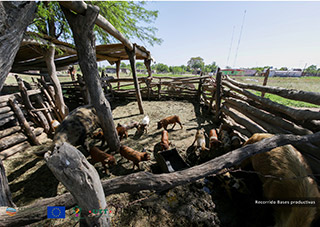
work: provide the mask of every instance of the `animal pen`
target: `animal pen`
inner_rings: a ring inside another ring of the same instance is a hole
[[[295,146],[305,157],[314,173],[320,173],[320,111],[298,109],[285,106],[254,94],[251,90],[274,94],[287,98],[320,105],[320,93],[308,92],[240,83],[218,72],[215,76],[177,77],[166,76],[162,77],[152,76],[150,68],[151,54],[143,48],[132,44],[120,34],[115,36],[123,43],[111,46],[102,46],[95,49],[85,37],[90,37],[90,31],[80,30],[76,23],[88,25],[86,29],[91,28],[95,22],[103,26],[109,26],[92,7],[68,3],[61,3],[75,35],[76,49],[62,47],[67,45],[46,38],[41,43],[52,42],[64,49],[66,58],[55,61],[57,68],[67,65],[75,61],[79,62],[83,75],[75,81],[61,83],[61,90],[67,103],[75,102],[79,105],[92,104],[97,111],[97,115],[102,122],[102,128],[110,150],[118,151],[119,143],[113,122],[109,103],[117,99],[137,99],[140,114],[144,113],[142,100],[165,100],[173,98],[185,100],[196,100],[200,104],[207,107],[208,112],[217,125],[224,124],[229,126],[244,142],[255,133],[271,133],[277,135],[254,144],[231,150],[220,156],[198,165],[177,172],[157,174],[144,171],[101,181],[93,166],[88,163],[77,149],[67,143],[56,147],[44,156],[47,164],[58,180],[62,182],[70,192],[50,198],[42,199],[25,207],[23,211],[9,218],[6,214],[0,214],[0,226],[22,226],[46,219],[46,206],[65,206],[68,210],[77,204],[83,208],[84,221],[91,225],[106,226],[110,225],[107,215],[95,216],[89,215],[89,210],[107,207],[105,196],[126,192],[131,193],[147,190],[158,192],[164,191],[180,185],[184,185],[215,174],[226,168],[231,168],[238,165],[244,160],[252,155],[268,151],[276,147],[288,144]],[[0,97],[0,159],[5,159],[31,146],[39,145],[44,138],[53,136],[55,129],[51,122],[55,121],[63,122],[64,116],[56,102],[57,90],[52,82],[46,82],[44,78],[39,79],[31,85],[23,81],[17,75],[18,92]],[[120,60],[129,59],[131,63],[133,78],[115,78],[98,74],[96,63],[100,59],[107,59],[116,63],[119,70]],[[135,60],[137,56],[145,61],[150,74],[146,77],[136,77]],[[32,69],[45,66],[45,61],[40,58],[32,62],[21,64],[14,62],[12,71],[18,73],[26,65]],[[86,15],[82,17],[71,15],[68,8],[80,13],[86,10]],[[6,193],[8,201],[6,206],[14,206],[9,193]],[[77,48],[83,44],[89,49],[83,50]],[[107,31],[117,34],[110,26]],[[315,175],[318,185],[320,184],[320,177]],[[72,171],[71,167],[76,168],[78,172]],[[89,184],[88,178],[93,179]]]

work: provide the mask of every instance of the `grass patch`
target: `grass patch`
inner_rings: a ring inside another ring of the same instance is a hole
[[[317,105],[312,104],[300,101],[293,100],[285,98],[282,97],[277,95],[271,94],[266,93],[264,97],[270,99],[270,100],[286,106],[297,107],[302,107],[315,108],[319,108],[319,106]],[[261,92],[251,90],[251,92],[258,96],[261,96]]]

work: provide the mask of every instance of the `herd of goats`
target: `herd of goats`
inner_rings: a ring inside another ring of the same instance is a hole
[[[318,186],[314,179],[311,177],[312,173],[307,163],[299,151],[291,145],[285,145],[274,149],[270,151],[252,156],[241,164],[241,168],[250,164],[254,170],[261,174],[260,179],[262,183],[264,197],[268,200],[279,199],[290,199],[313,198],[320,201],[320,195]],[[89,135],[95,139],[102,139],[101,148],[104,143],[102,130],[98,131],[99,125],[99,121],[94,108],[89,106],[84,106],[76,109],[69,114],[62,123],[58,126],[53,140],[53,144],[57,144],[67,142],[75,146],[82,145],[91,155],[92,163],[101,162],[107,174],[108,170],[106,165],[111,166],[116,164],[115,158],[110,154],[105,153],[97,147],[87,142]],[[195,147],[200,153],[205,151],[213,152],[218,147],[228,143],[231,148],[234,149],[274,136],[271,134],[255,134],[248,140],[242,144],[242,139],[228,127],[224,126],[220,126],[217,134],[217,129],[212,129],[208,135],[201,129],[197,130],[193,144],[198,143]],[[320,206],[274,206],[276,226],[284,226],[288,227],[297,226],[312,226],[320,215]],[[169,150],[171,145],[167,129],[168,125],[173,124],[173,129],[177,123],[183,128],[179,116],[175,115],[163,119],[158,122],[158,129],[164,128],[160,143],[162,150]],[[132,122],[129,124],[118,124],[116,128],[120,140],[128,136],[128,130],[135,128],[137,129],[136,134],[141,134],[147,131],[150,119],[146,115],[141,122]],[[150,156],[145,150],[141,152],[135,150],[125,145],[121,145],[120,150],[121,156],[133,162],[133,170],[142,161],[146,161],[150,160]],[[206,136],[209,140],[209,148],[206,147]],[[270,179],[263,176],[275,176]],[[225,138],[229,138],[227,142]]]

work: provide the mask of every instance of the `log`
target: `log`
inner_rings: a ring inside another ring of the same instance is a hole
[[[1,26],[0,33],[0,54],[1,52],[0,61],[0,92],[10,71],[16,55],[19,49],[20,44],[23,38],[23,35],[27,27],[33,19],[34,15],[35,15],[36,3],[32,1],[0,1],[0,22]]]
[[[11,135],[0,139],[0,151],[5,149],[14,145],[22,142],[28,139],[23,133],[18,132]],[[34,131],[35,135],[37,135],[37,136],[43,132],[43,128],[36,128]]]
[[[221,94],[222,84],[221,82],[222,72],[220,72],[220,68],[218,68],[218,72],[216,78],[216,85],[215,102],[215,121],[218,122],[220,121],[220,117],[221,101]]]
[[[280,128],[278,128],[274,126],[269,122],[269,123],[261,119],[256,117],[250,113],[238,107],[228,103],[224,103],[225,106],[229,108],[232,108],[236,110],[246,116],[246,118],[250,119],[251,120],[264,129],[269,133],[274,134],[289,134],[291,133],[287,131]]]
[[[263,82],[263,86],[266,86],[267,85],[267,81],[270,73],[270,68],[268,68],[265,74],[265,77]],[[266,92],[261,92],[261,97],[264,97],[265,93]]]
[[[20,79],[18,75],[15,75],[19,87],[21,98],[22,96],[23,103],[34,121],[39,124],[43,127],[46,133],[48,133],[50,129],[49,123],[48,122],[44,115],[41,111],[36,111],[31,102],[29,95],[25,86],[21,78]],[[33,113],[34,112],[36,113]]]
[[[21,130],[21,127],[19,126],[13,126],[15,127],[8,128],[0,131],[0,138],[2,138],[8,136]]]
[[[120,60],[116,62],[116,75],[118,80],[117,89],[118,91],[120,87],[120,80],[119,82],[120,74],[120,63],[121,61]]]
[[[0,107],[6,107],[8,105],[7,102],[8,101],[3,101],[1,102],[0,103]],[[1,95],[0,98],[1,100]]]
[[[98,14],[97,8],[91,5],[88,5],[86,12],[84,16],[78,14],[76,15],[71,12],[62,6],[62,9],[70,25],[73,35],[76,46],[79,63],[85,81],[90,94],[92,104],[96,110],[102,128],[104,133],[104,137],[107,142],[109,147],[111,151],[118,151],[120,147],[120,143],[119,138],[116,132],[111,110],[111,106],[105,97],[100,83],[99,74],[96,61],[95,45],[94,38],[94,34],[93,30],[94,22]]]
[[[239,87],[242,88],[250,89],[259,91],[264,92],[275,94],[285,98],[301,101],[318,105],[320,105],[320,94],[319,92],[315,92],[301,91],[293,89],[287,89],[278,87],[274,87],[255,85],[242,83],[234,80],[227,76],[226,75],[226,80],[233,84],[234,85]]]
[[[225,117],[227,118],[223,118],[223,123],[227,125],[233,129],[234,130],[240,133],[242,137],[244,140],[245,141],[249,139],[252,135],[252,133],[251,133],[242,126],[236,123],[233,119],[228,116]]]
[[[269,151],[274,148],[290,144],[296,147],[302,147],[307,144],[310,145],[320,147],[320,132],[315,133],[315,134],[303,136],[291,135],[277,135],[232,151],[202,164],[184,170],[171,173],[158,174],[154,174],[147,172],[140,172],[101,181],[105,195],[106,196],[125,192],[134,193],[144,190],[154,190],[158,192],[164,191],[173,188],[177,186],[191,183],[203,178],[217,173],[224,168],[228,168],[240,165],[246,159],[256,154]],[[0,226],[21,226],[39,221],[44,219],[47,217],[46,206],[65,206],[67,209],[72,207],[77,203],[70,193],[66,193],[58,196],[37,201],[30,205],[21,208],[22,211],[12,217],[8,217],[8,215],[0,212]],[[300,153],[304,154],[304,149],[302,149]]]
[[[228,103],[232,105],[241,112],[241,110],[243,110],[247,113],[267,122],[268,122],[272,125],[275,125],[288,131],[289,131],[294,134],[300,135],[313,134],[310,130],[302,128],[291,122],[287,121],[280,117],[270,114],[252,106],[251,107],[248,103],[232,98],[230,98],[225,100],[227,104]]]
[[[0,108],[0,114],[6,113],[12,110],[11,109],[11,108],[7,106]]]
[[[69,110],[64,101],[62,90],[59,80],[57,76],[55,62],[54,64],[55,49],[55,45],[51,42],[48,49],[46,49],[44,56],[49,75],[51,79],[54,88],[55,94],[55,99],[54,97],[55,104],[62,119],[63,119],[68,115],[69,111]]]
[[[67,143],[56,145],[53,151],[48,151],[44,157],[47,165],[58,180],[70,191],[77,203],[81,208],[81,216],[86,219],[86,223],[90,226],[110,226],[110,222],[108,213],[103,212],[102,215],[96,216],[90,216],[89,211],[96,209],[103,210],[107,208],[104,192],[101,183],[99,175],[94,167],[89,163],[84,155],[77,149],[73,146]]]
[[[0,126],[2,126],[11,121],[15,120],[15,116],[13,115],[9,116],[11,117],[1,119],[0,122]]]
[[[246,97],[246,96],[230,91],[229,91],[225,93],[227,97],[232,97],[244,101],[257,108],[273,114],[292,122],[314,132],[316,132],[320,131],[320,122],[312,121],[299,121],[287,115],[273,109],[267,107]]]
[[[1,158],[0,160],[0,206],[16,207],[14,203],[13,202],[10,190],[8,183],[8,180],[5,172],[5,168],[4,167]]]
[[[19,122],[23,129],[26,134],[34,146],[35,145],[40,145],[40,143],[37,139],[35,134],[34,133],[31,129],[31,128],[19,106],[17,104],[16,100],[12,98],[8,100],[17,117]]]
[[[132,75],[134,80],[134,85],[135,87],[137,100],[140,113],[140,114],[144,114],[144,112],[142,104],[142,99],[140,91],[140,87],[139,86],[137,77],[136,72],[136,46],[134,43],[133,48],[132,50],[131,50],[126,47],[125,48],[126,51],[129,57],[129,59],[132,71]]]
[[[259,102],[266,107],[277,111],[285,114],[298,121],[313,120],[320,120],[320,112],[316,112],[308,110],[300,110],[289,107],[286,106],[272,101],[268,99],[257,96],[253,94],[226,81],[222,81],[224,82],[222,83],[231,89],[244,95],[251,99]]]
[[[59,113],[58,113],[56,108],[47,90],[43,87],[41,87],[41,91],[44,95],[48,101],[49,102],[49,106],[53,109],[55,116],[58,120],[60,122],[62,122],[62,119]]]
[[[235,121],[239,124],[243,126],[251,132],[252,134],[257,133],[267,133],[267,131],[258,125],[236,114],[232,111],[231,111],[227,108],[224,106],[223,105],[221,109],[223,113],[229,116]]]
[[[25,142],[20,143],[9,148],[0,152],[0,159],[4,160],[13,155],[21,151],[25,150],[31,146],[29,142],[27,141],[23,141]]]
[[[0,115],[0,121],[3,119],[8,118],[12,116],[14,116],[14,112],[12,111],[5,113]]]

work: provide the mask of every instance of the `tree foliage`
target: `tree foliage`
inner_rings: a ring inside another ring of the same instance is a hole
[[[137,38],[144,43],[146,42],[151,45],[157,44],[161,44],[162,39],[156,37],[155,32],[156,34],[157,29],[150,25],[155,21],[158,16],[158,10],[148,10],[144,7],[147,2],[107,1],[88,1],[87,4],[92,4],[97,6],[101,9],[99,13],[103,16],[118,30],[126,37],[129,39],[133,38]],[[35,19],[28,29],[29,30],[37,33],[49,35],[58,39],[69,42],[72,35],[70,28],[59,5],[59,3],[55,1],[48,2],[38,1],[37,4],[37,11]],[[120,42],[99,27],[95,25],[94,29],[97,39],[101,43],[109,43]],[[140,24],[147,24],[143,26]]]
[[[316,65],[310,65],[309,67],[305,69],[305,72],[311,74],[315,74],[319,73],[320,69],[320,67],[318,70]]]
[[[169,67],[167,65],[160,63],[159,63],[155,65],[155,68],[157,72],[164,73],[168,73],[169,71]]]
[[[200,68],[202,71],[204,68],[204,62],[203,58],[199,57],[193,57],[187,62],[187,66],[191,67],[190,68],[195,70]]]

